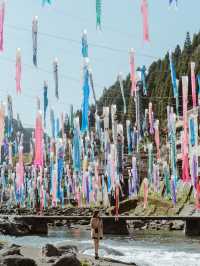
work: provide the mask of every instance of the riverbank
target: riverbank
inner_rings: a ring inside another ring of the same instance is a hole
[[[94,257],[78,253],[78,249],[74,246],[66,246],[56,247],[52,245],[48,244],[42,248],[26,246],[20,246],[14,244],[10,246],[1,246],[0,257],[0,266],[8,266],[12,265],[13,266],[18,265],[18,266],[22,265],[31,266],[124,266],[128,265],[133,266],[137,265],[134,263],[126,263],[116,260],[109,258],[100,258],[99,260],[95,260]]]

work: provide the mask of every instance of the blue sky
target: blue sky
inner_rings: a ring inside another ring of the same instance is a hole
[[[140,9],[141,0],[103,0],[102,32],[96,31],[95,12],[95,0],[52,0],[52,6],[41,7],[42,0],[7,0],[6,6],[4,51],[0,56],[0,98],[4,101],[8,93],[13,96],[14,116],[18,113],[26,126],[34,125],[36,106],[36,95],[42,98],[43,90],[43,81],[47,79],[49,86],[49,107],[53,106],[58,117],[61,111],[69,112],[69,105],[73,104],[76,108],[81,107],[82,96],[81,77],[81,52],[80,42],[82,29],[88,29],[89,55],[92,67],[97,96],[101,95],[104,86],[108,87],[114,83],[119,72],[123,72],[125,77],[129,71],[129,63],[128,52],[131,47],[135,49],[137,66],[144,64],[148,65],[157,58],[162,57],[167,50],[174,47],[179,42],[182,46],[187,30],[192,34],[199,31],[199,20],[200,0],[179,0],[179,6],[178,10],[168,8],[168,0],[149,0],[150,44],[142,44],[142,23]],[[38,63],[39,69],[34,68],[32,62],[32,40],[31,29],[32,19],[36,14],[39,19],[39,27],[38,48]],[[15,56],[17,47],[21,48],[23,65],[22,74],[22,96],[17,96],[15,90]],[[59,61],[59,87],[60,101],[56,100],[54,94],[54,84],[52,70],[52,62],[56,56]],[[49,112],[47,117],[49,121]]]

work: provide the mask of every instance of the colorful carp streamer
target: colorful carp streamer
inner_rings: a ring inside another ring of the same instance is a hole
[[[153,147],[152,143],[149,143],[147,147],[148,149],[148,175],[147,173],[148,177],[149,183],[152,183],[153,177]]]
[[[142,0],[141,9],[142,16],[143,22],[143,41],[145,42],[149,42],[149,32],[148,17],[148,4],[147,0]]]
[[[149,118],[149,131],[152,136],[154,134],[153,121],[153,117],[152,104],[153,103],[149,102],[149,112],[148,110]]]
[[[38,31],[38,18],[36,15],[33,19],[32,24],[32,33],[33,49],[33,63],[36,67],[37,65],[37,45],[38,39],[37,41]]]
[[[137,195],[137,194],[139,190],[139,178],[137,166],[137,161],[135,156],[133,156],[132,159],[132,170],[131,168],[132,180],[131,185],[132,189],[131,189],[133,194],[136,195]]]
[[[177,153],[176,136],[176,115],[173,111],[173,108],[168,107],[168,136],[170,147],[170,162],[172,174],[174,178],[175,182],[175,186],[177,183],[177,178],[178,180],[177,173]]]
[[[178,5],[178,0],[169,0],[169,5],[171,6],[174,2],[177,7]]]
[[[172,175],[171,178],[170,182],[171,186],[171,192],[173,204],[176,205],[177,201],[176,196],[176,182],[174,177]]]
[[[196,107],[197,102],[196,99],[196,85],[195,70],[195,62],[191,62],[191,79],[192,93],[192,97],[193,107]]]
[[[171,76],[173,91],[174,98],[176,99],[176,112],[177,116],[179,114],[178,109],[179,111],[178,107],[179,109],[179,99],[178,86],[178,82],[176,78],[176,73],[174,64],[172,58],[172,53],[170,50],[169,54],[170,66]]]
[[[1,160],[1,151],[4,138],[5,124],[5,106],[2,102],[0,105],[0,162]]]
[[[41,111],[38,111],[37,114],[36,118],[35,133],[35,156],[34,165],[37,167],[43,167],[43,134],[42,119],[42,115]]]
[[[128,150],[128,154],[131,154],[132,150],[132,146],[131,148],[132,144],[132,140],[131,131],[131,124],[130,120],[126,120],[126,126],[127,132],[127,136]]]
[[[5,1],[3,0],[0,4],[0,51],[3,51],[4,39],[4,27],[5,11]]]
[[[148,179],[146,178],[144,178],[143,182],[144,196],[144,208],[145,210],[147,206],[148,196]]]
[[[89,127],[88,121],[89,103],[90,88],[89,87],[89,74],[88,67],[86,64],[83,69],[83,89],[82,87],[83,92],[83,96],[82,111],[82,124],[81,131],[84,132],[88,131]]]
[[[9,140],[12,136],[13,130],[13,111],[12,102],[12,98],[9,94],[8,96],[7,99],[7,113],[8,117],[7,120],[8,118],[7,129],[7,136]]]
[[[166,190],[165,192],[166,196],[170,196],[171,194],[171,189],[170,180],[170,176],[169,167],[166,161],[164,161],[163,166],[163,173],[165,186]]]
[[[42,0],[42,5],[44,6],[47,2],[47,4],[51,4],[51,0]]]
[[[97,102],[95,90],[94,85],[93,77],[91,68],[89,68],[88,73],[89,71],[90,85],[92,89],[93,95],[93,96],[95,104],[96,109],[97,111]]]
[[[51,130],[51,134],[53,139],[55,139],[55,120],[54,111],[52,107],[50,111],[50,116]]]
[[[88,58],[88,47],[87,34],[87,30],[84,30],[82,34],[82,54],[83,58]]]
[[[80,137],[80,133],[79,118],[75,118],[74,123],[74,127],[73,144],[73,165],[75,172],[80,172],[81,168],[81,150]]]
[[[160,160],[160,142],[159,127],[159,120],[156,120],[155,125],[154,123],[155,135],[155,140],[157,152],[157,160]]]
[[[22,68],[21,63],[21,52],[20,48],[18,48],[16,54],[16,78],[15,76],[16,82],[16,88],[17,94],[21,93],[21,72]]]
[[[200,105],[200,74],[197,75],[198,89],[198,105]]]
[[[182,86],[183,104],[183,133],[182,152],[182,178],[184,182],[188,182],[190,180],[189,171],[189,167],[188,148],[188,117],[187,113],[188,97],[188,78],[187,76],[183,76],[182,79]]]
[[[135,68],[135,63],[134,52],[133,47],[130,51],[130,71],[131,87],[131,96],[135,96],[134,95],[136,92],[136,83]]]
[[[122,73],[119,73],[118,78],[118,79],[120,86],[122,96],[124,107],[124,114],[126,114],[127,110],[126,106],[126,102],[124,92],[123,80]]]
[[[55,96],[58,100],[59,99],[58,84],[58,60],[56,57],[53,62],[53,71],[54,75],[55,87]]]
[[[96,0],[96,25],[97,29],[101,30],[102,28],[102,24],[101,26],[102,22],[102,17],[101,19],[102,15],[102,0]]]
[[[46,114],[48,106],[48,86],[46,81],[44,81],[44,86],[43,97],[44,103],[43,101],[44,107],[44,127],[46,127]]]

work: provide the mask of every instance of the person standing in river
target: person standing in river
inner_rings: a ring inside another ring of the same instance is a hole
[[[101,217],[99,216],[99,212],[97,209],[95,212],[94,210],[93,216],[92,216],[90,224],[91,228],[91,236],[94,242],[95,255],[95,259],[99,259],[98,253],[99,249],[99,242],[103,237],[103,223]]]

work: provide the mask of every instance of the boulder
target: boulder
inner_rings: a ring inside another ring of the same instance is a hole
[[[13,221],[3,220],[5,221],[1,221],[0,226],[0,231],[1,233],[6,235],[9,234],[7,235],[21,236],[28,235],[29,233],[29,227],[26,225],[22,223],[18,223]]]
[[[117,220],[107,219],[103,221],[103,230],[104,234],[123,235],[128,235],[129,233],[126,221],[124,220]]]
[[[37,266],[36,262],[32,259],[23,257],[18,255],[10,255],[12,256],[7,256],[2,259],[1,258],[1,262],[0,265],[9,266]]]
[[[10,246],[12,247],[9,247],[5,249],[3,249],[0,253],[1,256],[5,257],[11,255],[17,255],[22,256],[21,252],[20,251],[20,247]]]
[[[54,246],[50,244],[46,244],[42,249],[42,254],[47,257],[51,257],[60,256],[61,254],[59,250]]]
[[[81,263],[80,262],[75,255],[69,254],[70,255],[66,255],[59,258],[53,265],[54,266],[81,266]]]

